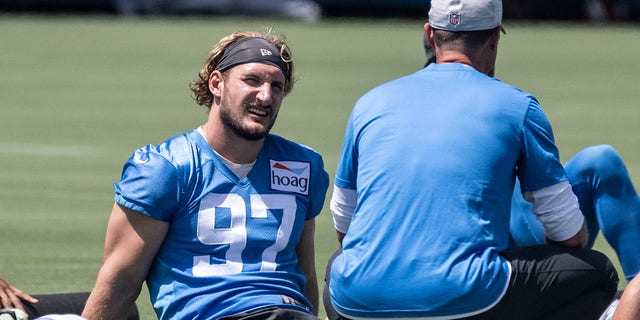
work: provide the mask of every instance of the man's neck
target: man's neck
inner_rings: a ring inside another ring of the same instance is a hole
[[[446,50],[442,49],[438,50],[437,63],[459,63],[470,66],[478,71],[488,75],[492,72],[491,64],[489,62],[490,57],[486,54],[483,53],[485,51],[477,50],[481,52],[468,53],[455,50]]]
[[[208,124],[206,124],[200,127],[200,128],[206,141],[213,150],[221,156],[230,161],[237,164],[244,164],[251,163],[255,161],[264,143],[264,139],[253,141],[239,137],[223,130],[219,130]]]

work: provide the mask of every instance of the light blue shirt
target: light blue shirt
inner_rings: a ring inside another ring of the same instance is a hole
[[[343,243],[343,252],[332,264],[330,288],[332,301],[338,312],[350,317],[427,317],[473,315],[494,305],[504,293],[510,276],[510,264],[498,253],[508,247],[510,202],[516,175],[520,178],[523,190],[536,190],[567,180],[559,160],[550,125],[538,102],[533,96],[461,64],[433,64],[423,70],[377,87],[358,100],[349,119],[335,179],[336,187],[357,191],[357,203]]]
[[[170,224],[166,237],[154,261],[147,279],[151,300],[159,319],[210,319],[269,306],[277,306],[312,311],[311,303],[303,296],[306,284],[304,275],[298,266],[296,250],[305,222],[321,213],[329,180],[321,156],[311,149],[274,135],[268,135],[254,166],[245,178],[239,179],[213,151],[199,133],[194,131],[171,138],[157,146],[149,145],[136,151],[125,164],[121,181],[114,186],[116,201],[121,205]],[[300,306],[283,302],[283,296],[297,300]]]

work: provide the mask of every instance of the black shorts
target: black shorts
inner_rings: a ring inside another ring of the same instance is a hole
[[[573,319],[597,319],[612,301],[617,292],[618,277],[615,269],[607,256],[597,251],[584,248],[567,248],[555,245],[539,245],[539,246],[512,248],[500,254],[511,263],[512,271],[510,281],[506,293],[498,303],[487,311],[464,319],[471,320],[499,319],[540,320],[556,319],[560,320]],[[339,249],[331,258],[327,266],[323,299],[327,315],[330,320],[348,319],[335,312],[330,300],[328,287],[331,262],[340,253]]]
[[[248,312],[235,314],[222,317],[217,320],[319,320],[319,318],[309,313],[297,310],[285,308],[277,307],[267,307]]]
[[[518,319],[597,319],[612,301],[617,293],[618,277],[616,270],[606,255],[594,250],[583,248],[567,248],[555,245],[541,245],[535,246],[509,249],[501,254],[511,263],[512,271],[508,289],[500,301],[491,309],[481,314],[464,319],[509,319],[518,314]]]

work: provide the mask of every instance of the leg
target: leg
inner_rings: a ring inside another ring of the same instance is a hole
[[[327,265],[326,269],[325,278],[325,285],[323,291],[323,303],[328,320],[337,320],[341,319],[346,320],[348,319],[340,316],[332,305],[329,290],[330,277],[329,279],[331,269],[331,265],[336,256],[337,256],[341,253],[341,249],[338,249],[330,258]]]
[[[23,303],[30,319],[53,314],[73,314],[80,315],[84,308],[85,304],[90,292],[78,292],[76,293],[44,294],[42,295],[32,295],[40,301],[34,304],[24,301]],[[138,308],[134,305],[128,316],[127,320],[135,320],[139,319]]]
[[[640,272],[640,251],[636,248],[640,240],[640,200],[630,179],[623,161],[615,150],[611,146],[601,145],[584,149],[571,159],[565,167],[574,192],[577,196],[589,230],[590,236],[588,247],[592,247],[600,230],[608,242],[616,252],[628,281]],[[531,204],[522,198],[518,183],[516,185],[512,199],[511,220],[510,228],[512,244],[516,246],[529,246],[544,243],[544,229],[531,213]]]
[[[543,227],[532,212],[532,204],[524,199],[521,193],[519,181],[516,179],[511,205],[510,228],[510,237],[511,247],[521,247],[539,245],[545,243],[545,232]]]
[[[521,319],[597,319],[607,307],[616,293],[618,281],[617,274],[609,259],[603,254],[589,249],[579,248],[566,248],[554,245],[542,245],[540,246],[511,249],[502,254],[510,261],[512,268],[512,273],[508,289],[504,296],[493,308],[486,312],[467,319],[509,319],[516,315]]]
[[[626,287],[613,316],[613,320],[640,319],[640,277],[635,277],[630,281]]]
[[[586,219],[590,234],[590,246],[594,244],[599,228],[608,242],[616,252],[627,279],[631,280],[640,270],[640,250],[637,246],[640,242],[640,200],[621,158],[613,147],[606,145],[600,145],[584,149],[571,159],[565,167],[574,191],[578,197],[581,209]]]
[[[79,292],[77,293],[32,295],[40,301],[35,304],[28,303],[24,304],[30,319],[50,314],[75,314],[80,315],[84,307],[86,300],[89,296],[89,292]]]
[[[516,186],[512,198],[510,224],[510,238],[512,247],[521,247],[539,245],[545,243],[545,229],[532,212],[532,204],[524,199],[519,188],[519,184],[516,179]],[[584,214],[589,233],[588,248],[592,248],[599,231],[598,221],[596,220],[594,211],[587,208],[587,204],[592,198],[591,194],[583,192],[576,194],[580,203],[580,207]],[[576,193],[576,186],[572,184],[573,191]]]

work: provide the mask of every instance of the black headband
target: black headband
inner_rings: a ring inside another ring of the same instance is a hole
[[[216,70],[223,72],[235,66],[242,64],[256,62],[269,64],[279,68],[286,77],[289,66],[281,59],[280,52],[275,45],[262,38],[250,37],[246,37],[237,40],[226,48],[216,66]]]

